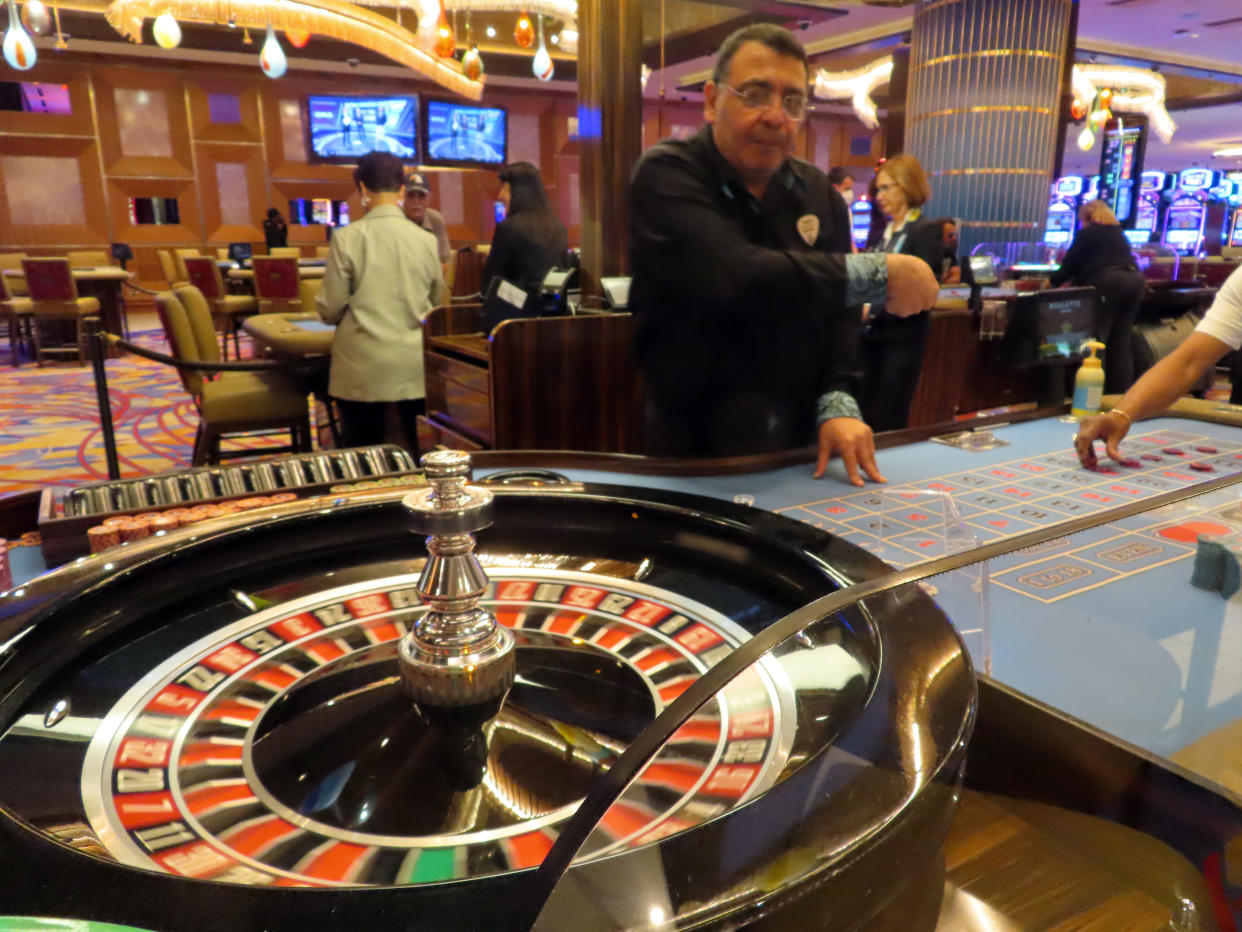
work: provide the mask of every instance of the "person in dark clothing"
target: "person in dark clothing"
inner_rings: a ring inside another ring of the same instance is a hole
[[[1054,288],[1066,284],[1094,287],[1098,294],[1094,323],[1094,336],[1104,343],[1105,393],[1113,394],[1126,392],[1134,382],[1133,328],[1145,287],[1145,281],[1135,262],[1131,247],[1124,235],[1114,214],[1103,200],[1093,200],[1083,205],[1078,212],[1081,226],[1057,269],[1049,278]]]
[[[669,456],[729,456],[803,446],[820,440],[816,476],[823,476],[830,455],[840,453],[851,481],[861,486],[859,467],[874,481],[884,481],[876,466],[871,431],[861,420],[855,400],[858,317],[846,309],[888,296],[890,309],[912,314],[932,304],[937,290],[933,275],[917,261],[900,256],[850,255],[842,201],[820,170],[789,156],[807,106],[806,52],[787,30],[766,24],[747,27],[726,38],[704,91],[706,128],[686,141],[667,140],[647,151],[637,165],[631,188],[631,305],[636,323],[635,350],[645,389],[645,443],[648,453]]]
[[[488,332],[505,319],[533,314],[541,298],[542,285],[547,273],[565,259],[569,247],[566,229],[553,211],[536,167],[527,161],[508,164],[499,174],[501,185],[499,198],[506,206],[506,218],[496,226],[491,246],[481,277],[483,292],[487,296],[482,313],[483,326]],[[525,292],[528,298],[522,309],[490,291],[494,278],[503,279]]]
[[[263,226],[266,243],[268,251],[274,248],[287,247],[288,231],[286,221],[276,208],[269,208]]]
[[[921,371],[930,318],[926,313],[900,318],[890,314],[882,304],[871,307],[864,329],[861,356],[864,376],[860,402],[864,418],[877,431],[902,429],[907,426],[910,409]],[[889,221],[876,248],[878,252],[903,254],[918,257],[934,275],[939,275],[944,248],[942,227],[934,221],[922,217],[920,207],[930,198],[930,188],[925,174],[917,159],[907,154],[899,154],[885,161],[876,175],[877,202]]]
[[[942,251],[939,264],[936,271],[942,285],[953,285],[967,283],[966,276],[968,265],[961,263],[958,254],[958,234],[956,221],[950,217],[942,217],[932,221],[942,232]]]

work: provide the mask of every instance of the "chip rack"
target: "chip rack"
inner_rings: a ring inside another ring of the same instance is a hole
[[[65,491],[45,487],[40,499],[38,523],[44,557],[49,567],[90,552],[86,531],[110,517],[195,505],[222,503],[233,499],[279,492],[293,492],[300,497],[318,494],[338,484],[397,477],[417,471],[413,457],[400,446],[390,444],[285,456],[259,462],[189,469],[161,475],[90,483]]]

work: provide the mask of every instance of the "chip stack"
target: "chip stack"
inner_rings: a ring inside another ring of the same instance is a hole
[[[1233,533],[1225,535],[1199,535],[1191,579],[1191,585],[1204,590],[1216,592],[1226,599],[1231,598],[1242,586],[1242,566],[1239,561],[1242,556],[1242,534]]]

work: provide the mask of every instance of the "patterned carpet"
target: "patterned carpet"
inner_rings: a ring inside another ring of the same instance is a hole
[[[0,496],[54,485],[71,486],[107,477],[106,460],[91,367],[55,362],[40,370],[30,361],[16,369],[0,365]],[[189,465],[199,416],[173,368],[134,356],[107,360],[106,365],[122,477],[142,475]],[[161,330],[150,330],[133,334],[133,341],[145,347],[164,353],[170,352]],[[279,438],[237,441],[248,446],[279,445]],[[251,354],[243,339],[243,355]]]

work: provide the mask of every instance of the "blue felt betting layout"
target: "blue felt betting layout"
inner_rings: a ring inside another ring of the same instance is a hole
[[[927,588],[958,625],[977,664],[1008,685],[1155,753],[1170,755],[1242,719],[1242,592],[1228,600],[1189,585],[1198,534],[1242,531],[1242,484],[1003,556],[974,571],[970,589],[936,576]],[[1085,515],[1101,515],[1119,505],[1242,471],[1242,429],[1179,418],[1162,418],[1140,423],[1121,448],[1139,467],[1109,465],[1098,473],[1081,469],[1071,449],[1076,426],[1050,419],[996,429],[1009,446],[976,453],[930,442],[880,451],[877,461],[890,482],[858,489],[845,483],[841,464],[831,464],[827,480],[812,481],[810,464],[757,474],[673,479],[576,470],[569,475],[583,481],[665,488],[728,499],[752,495],[756,506],[803,520],[864,546],[895,566],[907,566],[943,555],[947,549],[943,510],[919,492],[947,491],[968,535],[987,543]]]

